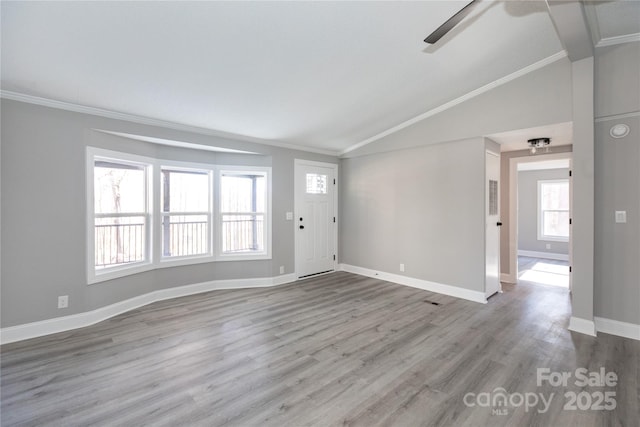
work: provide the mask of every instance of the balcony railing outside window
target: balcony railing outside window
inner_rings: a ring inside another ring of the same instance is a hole
[[[251,251],[261,251],[265,248],[262,247],[264,240],[264,221],[262,216],[252,216],[246,215],[238,216],[224,215],[222,222],[222,249],[224,253],[235,253]]]
[[[95,268],[102,268],[144,261],[145,257],[145,225],[143,217],[133,217],[131,218],[96,218],[95,231]]]
[[[163,256],[168,257],[175,257],[205,255],[209,253],[209,224],[205,215],[193,215],[191,216],[181,215],[164,216],[163,231]]]
[[[95,259],[96,268],[102,268],[144,261],[144,240],[145,226],[144,219],[140,217],[130,218],[116,218],[120,223],[115,223],[116,219],[108,218],[97,219],[95,229],[96,254]],[[169,225],[169,246],[164,248],[168,251],[164,256],[193,256],[207,253],[209,234],[207,221],[185,216],[173,217],[164,217],[167,221],[171,218]],[[237,216],[225,215],[222,221],[222,248],[224,253],[238,253],[263,250],[262,243],[264,239],[264,218],[260,216],[241,215]]]

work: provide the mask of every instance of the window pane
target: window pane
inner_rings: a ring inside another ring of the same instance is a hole
[[[543,183],[541,184],[542,198],[542,210],[569,210],[569,185],[568,180],[564,182]]]
[[[209,177],[207,172],[191,172],[162,169],[162,197],[161,204],[163,212],[209,212]]]
[[[236,212],[240,213],[259,212],[264,212],[265,208],[266,190],[266,175],[261,175],[223,174],[221,178],[221,192],[220,196],[221,212]]]
[[[95,268],[101,268],[143,261],[145,258],[145,218],[142,216],[133,216],[129,217],[117,217],[95,218]]]
[[[108,213],[139,213],[146,212],[145,187],[145,171],[144,166],[131,166],[127,165],[101,161],[96,161],[94,165],[94,205],[95,213],[99,214]]]
[[[551,237],[569,237],[569,211],[545,211],[543,214],[543,235]]]
[[[207,215],[165,215],[163,218],[162,228],[163,248],[163,256],[167,257],[174,256],[180,256],[201,255],[209,253],[209,228]]]
[[[264,215],[223,215],[222,220],[222,249],[223,253],[251,252],[264,250]]]
[[[489,215],[498,215],[498,180],[489,180],[489,189],[490,187],[489,196]]]
[[[311,194],[327,194],[327,175],[316,174],[306,173],[306,193]]]

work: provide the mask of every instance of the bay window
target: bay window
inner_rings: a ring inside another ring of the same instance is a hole
[[[87,242],[88,283],[94,283],[157,268],[205,262],[262,259],[270,258],[271,243],[270,208],[271,199],[270,168],[207,165],[165,161],[89,147],[87,151],[87,215],[88,219]]]

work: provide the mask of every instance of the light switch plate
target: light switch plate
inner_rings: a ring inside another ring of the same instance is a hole
[[[293,220],[293,212],[286,212],[286,220]]]
[[[625,223],[627,222],[626,215],[626,211],[615,211],[615,219],[616,223]]]

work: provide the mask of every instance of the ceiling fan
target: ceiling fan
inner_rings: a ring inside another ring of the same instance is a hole
[[[465,6],[445,22],[441,25],[433,32],[429,36],[424,39],[424,42],[430,44],[434,44],[447,33],[452,29],[469,14],[479,1],[477,0],[472,0]]]

